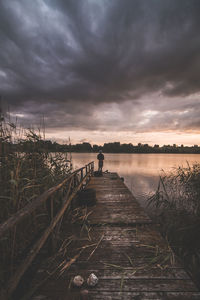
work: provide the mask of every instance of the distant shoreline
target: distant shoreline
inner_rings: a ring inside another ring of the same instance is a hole
[[[200,153],[200,152],[198,153],[185,152],[181,153],[182,152],[176,153],[178,152],[147,152],[149,153],[145,152],[131,152],[133,153],[125,152],[104,152],[102,153],[111,154],[194,154],[199,155]],[[88,152],[74,151],[72,152],[71,150],[71,153],[77,153],[83,154],[85,153],[90,154],[94,153],[92,154],[96,154],[99,152]]]
[[[98,153],[100,149],[105,153],[119,153],[124,154],[122,153],[131,154],[171,154],[200,154],[200,148],[198,145],[190,146],[183,146],[185,145],[177,146],[176,144],[170,145],[166,145],[160,146],[156,144],[153,147],[147,144],[143,144],[139,143],[138,145],[134,145],[130,143],[128,144],[122,144],[119,142],[110,143],[106,143],[102,146],[96,145],[92,145],[86,142],[74,145],[70,144],[59,144],[55,142],[48,140],[39,140],[33,141],[29,140],[25,140],[15,144],[11,143],[4,143],[5,147],[11,148],[14,151],[29,152],[34,150],[32,149],[37,149],[36,153],[37,152],[51,152],[86,153]]]

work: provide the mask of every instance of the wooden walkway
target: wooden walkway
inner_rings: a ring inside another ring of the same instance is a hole
[[[123,182],[116,173],[103,174],[103,177],[92,177],[87,187],[96,189],[97,203],[94,207],[89,208],[87,212],[90,229],[88,232],[89,240],[92,246],[85,249],[75,263],[59,277],[52,277],[41,288],[33,299],[56,299],[60,300],[69,299],[80,299],[80,293],[81,289],[88,289],[89,293],[89,299],[99,300],[120,299],[151,300],[149,299],[164,300],[178,299],[185,300],[200,299],[200,293],[173,253],[169,246],[159,233],[155,226],[141,207]],[[76,275],[80,274],[86,280],[90,273],[95,273],[99,279],[98,284],[92,288],[88,288],[86,284],[80,289],[75,287],[70,283],[72,278]],[[77,244],[83,245],[81,238]]]

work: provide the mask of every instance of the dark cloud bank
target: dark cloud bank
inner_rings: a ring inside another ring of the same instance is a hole
[[[29,120],[45,113],[47,120],[47,126],[56,127],[98,129],[100,122],[95,122],[94,111],[100,111],[103,104],[115,103],[119,106],[129,100],[130,104],[121,108],[125,119],[131,105],[135,107],[133,116],[145,109],[157,109],[165,114],[163,118],[157,116],[152,123],[152,128],[167,127],[174,122],[174,129],[180,122],[179,128],[200,128],[199,115],[200,108],[198,94],[200,90],[200,0],[55,0],[37,0],[33,1],[21,0],[11,1],[1,0],[0,5],[0,93],[14,112],[24,114]],[[147,101],[141,100],[159,92],[159,99]],[[179,111],[185,111],[187,122],[184,115]],[[163,99],[168,99],[166,104]]]

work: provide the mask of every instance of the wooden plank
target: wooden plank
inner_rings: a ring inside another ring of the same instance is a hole
[[[95,291],[90,291],[90,295],[91,299],[96,300],[123,300],[121,299],[128,300],[199,300],[199,293],[189,292],[175,292],[171,293],[163,292],[103,292],[99,294],[94,292]]]
[[[90,224],[121,224],[119,223],[128,224],[143,224],[152,223],[152,222],[146,215],[141,212],[138,212],[137,214],[129,212],[122,214],[118,211],[116,213],[114,209],[109,211],[105,210],[99,210],[98,212],[98,209],[92,214],[91,213],[89,220]]]
[[[130,224],[143,223],[150,223],[152,222],[145,212],[143,211],[138,203],[122,181],[116,173],[112,173],[110,174],[106,174],[102,177],[92,177],[88,185],[88,188],[95,188],[96,191],[97,203],[96,207],[92,209],[93,213],[89,217],[90,224],[107,223],[111,224],[120,223]],[[118,178],[115,180],[111,180],[111,178]],[[112,199],[112,201],[108,200]]]
[[[78,274],[82,275],[86,279],[92,271],[98,276],[99,282],[97,286],[93,288],[89,288],[90,299],[115,299],[128,299],[143,300],[158,299],[162,300],[175,299],[187,300],[192,299],[200,299],[200,294],[197,288],[170,249],[168,244],[162,237],[148,216],[140,206],[136,200],[116,173],[108,173],[101,177],[95,177],[91,178],[88,188],[95,188],[96,192],[97,202],[96,206],[87,209],[91,213],[88,218],[88,222],[90,225],[90,240],[87,245],[96,244],[101,240],[97,248],[93,247],[85,249],[80,256],[79,260],[66,271],[62,275],[57,281],[53,277],[39,292],[52,297],[51,299],[80,299],[80,290],[72,286],[68,288],[70,282],[73,277]],[[84,239],[84,236],[78,234],[77,239],[80,238]],[[78,243],[80,247],[84,244],[83,240]],[[73,256],[68,249],[68,257]],[[78,227],[73,233],[78,232]],[[85,283],[83,288],[88,288]]]
[[[58,190],[60,189],[69,181],[79,172],[86,168],[86,166],[76,170],[71,174],[63,181],[59,184],[51,188],[46,191],[40,196],[35,199],[30,203],[25,206],[25,207],[21,209],[6,221],[0,225],[0,237],[8,230],[12,228],[18,223],[22,221],[25,217],[29,215],[39,207],[43,203],[53,194]],[[90,166],[90,169],[93,168],[93,162],[89,163],[88,166]]]
[[[90,290],[89,293],[89,299],[96,300],[199,300],[199,293],[191,292],[183,292],[185,293],[179,292],[168,293],[166,292],[113,292],[103,292],[99,294],[92,290]],[[67,290],[64,295],[60,292],[51,295],[52,297],[46,299],[51,300],[55,299],[62,300],[80,300],[80,291],[75,291],[72,293]],[[40,298],[34,297],[33,300],[38,300],[42,299],[42,297]]]
[[[105,265],[96,263],[94,264],[90,263],[88,267],[83,261],[82,265],[78,263],[72,266],[64,276],[65,279],[65,275],[72,278],[77,274],[77,268],[78,266],[79,274],[84,277],[82,278],[87,278],[91,273],[95,273],[98,277],[100,279],[113,279],[113,280],[122,278],[122,276],[126,279],[158,279],[156,280],[163,279],[161,280],[168,279],[175,279],[190,280],[189,276],[188,275],[183,268],[171,268],[161,269],[157,267],[154,268],[150,270],[146,270],[140,269],[136,272],[133,272],[133,268],[128,266],[127,266],[125,270],[120,270],[116,268],[109,266],[105,269]]]
[[[173,279],[143,279],[137,279],[127,278],[129,279],[124,278],[123,285],[121,283],[122,277],[119,279],[112,279],[100,278],[97,286],[93,289],[97,293],[106,292],[118,292],[122,291],[127,292],[198,292],[197,288],[194,285],[191,280]],[[59,284],[54,280],[49,281],[47,285],[42,290],[48,289],[48,291],[56,292],[60,292],[61,286],[66,292],[70,281],[63,279],[59,279]],[[73,291],[73,286],[72,289]]]

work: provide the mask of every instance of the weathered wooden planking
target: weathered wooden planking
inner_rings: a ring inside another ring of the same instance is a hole
[[[186,292],[180,293],[182,292],[123,292],[125,291],[119,292],[112,292],[106,291],[99,293],[94,292],[96,291],[90,290],[88,299],[95,300],[123,300],[121,299],[128,300],[199,300],[199,293],[191,292]],[[64,296],[61,292],[62,291],[57,291],[51,295],[51,297],[46,298],[42,298],[43,295],[37,297],[31,298],[34,300],[48,300],[52,299],[61,300],[80,300],[80,293],[77,289],[73,294],[66,291]]]
[[[97,206],[87,209],[92,212],[87,219],[91,226],[89,235],[88,245],[94,244],[94,246],[85,249],[76,262],[66,271],[59,277],[54,277],[50,280],[40,289],[39,294],[47,296],[47,299],[58,299],[62,300],[67,299],[73,300],[80,299],[80,289],[74,287],[70,283],[73,277],[80,273],[85,280],[93,272],[98,276],[99,282],[97,286],[93,288],[89,288],[89,299],[96,300],[124,300],[152,300],[193,300],[200,299],[200,294],[197,288],[174,255],[166,241],[162,237],[147,215],[124,184],[119,178],[116,173],[111,173],[98,178],[93,177],[87,187],[96,189],[97,202]],[[80,228],[74,228],[73,235],[77,235],[77,241],[80,248],[85,244],[84,233]],[[69,249],[67,253],[68,260],[73,256]],[[85,239],[89,234],[85,231]],[[83,288],[88,288],[85,282]]]
[[[177,260],[173,261],[174,257],[173,253],[157,231],[153,227],[150,229],[148,225],[145,225],[139,231],[137,227],[122,227],[118,226],[110,227],[109,226],[93,227],[90,231],[91,242],[87,244],[96,244],[101,240],[97,250],[96,250],[91,257],[91,253],[95,247],[85,249],[80,258],[78,265],[78,269],[81,271],[93,266],[98,265],[98,268],[106,270],[113,266],[112,270],[118,269],[119,273],[126,272],[127,268],[132,267],[132,270],[136,275],[142,271],[144,276],[148,276],[151,277],[155,270],[155,268],[160,268],[163,277],[164,275],[164,271],[169,268],[181,267]],[[79,246],[83,246],[85,242],[80,241]],[[90,262],[85,264],[82,262]],[[148,239],[145,239],[148,234]]]
[[[98,278],[100,279],[98,284],[95,288],[91,289],[94,293],[98,294],[102,292],[118,292],[122,291],[127,292],[185,292],[197,292],[197,290],[192,283],[191,280],[173,279],[148,279],[143,278],[141,279],[125,278],[124,279],[122,275],[121,278],[114,278],[110,279],[104,278]],[[48,282],[48,286],[46,286],[49,292],[53,293],[58,292],[63,290],[63,291],[67,292],[70,281],[69,280],[59,279],[59,281],[52,280]],[[70,290],[70,293],[72,296],[75,291],[76,293],[77,288],[72,286]],[[123,279],[123,284],[121,283]],[[87,286],[85,283],[85,287]],[[42,290],[45,291],[45,289]]]
[[[88,188],[92,188],[96,190],[97,205],[91,209],[93,211],[89,218],[90,224],[106,223],[113,224],[118,223],[131,224],[135,224],[150,223],[152,222],[148,216],[140,206],[136,200],[123,182],[116,173],[108,173],[101,177],[92,177],[88,185]]]
[[[122,279],[122,275],[124,279],[158,279],[156,280],[163,279],[161,280],[169,279],[173,279],[190,280],[189,276],[185,271],[183,268],[177,268],[179,267],[174,268],[170,267],[165,269],[161,269],[157,267],[154,267],[154,268],[150,270],[138,269],[137,273],[133,272],[133,267],[127,266],[124,270],[120,270],[111,266],[105,266],[104,264],[95,262],[96,263],[91,262],[89,267],[84,262],[80,262],[76,265],[71,266],[70,270],[68,270],[67,275],[75,276],[75,275],[77,271],[77,265],[78,267],[81,275],[85,278],[87,277],[93,272],[98,275],[99,278],[112,280],[115,279]]]
[[[91,291],[91,299],[98,300],[120,300],[124,299],[129,300],[199,300],[199,293],[191,292],[182,292],[184,293],[178,292],[128,292],[103,292],[100,294],[94,293],[96,292]]]

